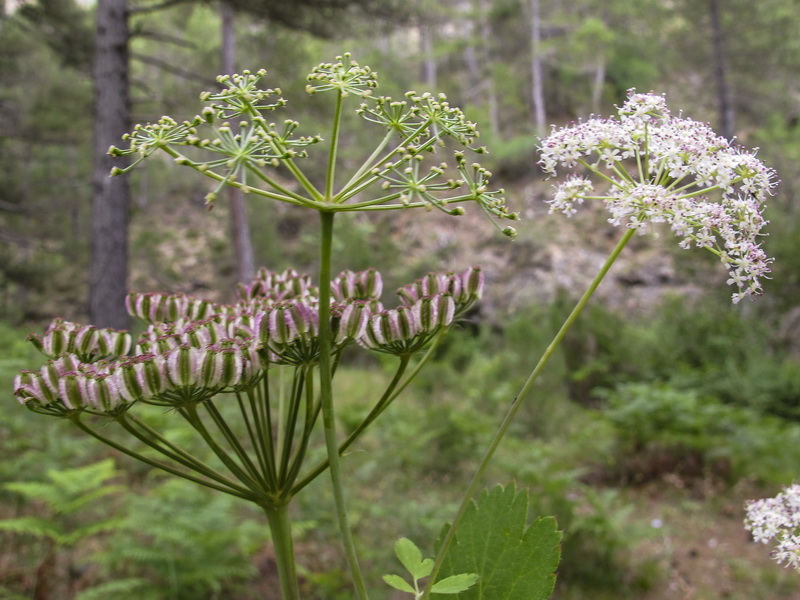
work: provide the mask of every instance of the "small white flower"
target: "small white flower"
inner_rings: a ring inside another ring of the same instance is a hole
[[[751,532],[753,539],[757,542],[766,544],[772,541],[777,545],[771,556],[780,564],[784,564],[796,570],[800,569],[800,485],[795,484],[789,487],[775,497],[754,501],[749,501],[746,506],[745,529]]]

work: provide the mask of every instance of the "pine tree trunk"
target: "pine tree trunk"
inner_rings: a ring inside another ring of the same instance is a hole
[[[592,86],[591,104],[592,110],[592,114],[599,114],[600,112],[603,88],[605,83],[606,63],[605,55],[599,54],[597,61]]]
[[[491,26],[489,16],[490,5],[484,0],[477,0],[476,6],[480,28],[480,32],[482,51],[481,59],[483,63],[483,82],[486,92],[486,103],[490,130],[493,137],[499,136],[500,132],[499,102],[497,96],[493,73],[493,48]]]
[[[120,143],[122,135],[130,130],[130,114],[128,56],[129,33],[127,0],[98,0],[96,12],[96,33],[93,71],[95,112],[92,213],[91,222],[91,251],[89,309],[91,322],[96,326],[128,329],[130,320],[123,303],[127,292],[130,189],[128,177],[109,177],[112,166],[123,166],[120,160],[109,157],[107,153],[109,147]]]
[[[228,196],[230,211],[231,231],[236,265],[237,281],[244,283],[250,282],[255,275],[254,259],[247,216],[246,206],[242,192],[238,188],[228,187]],[[235,71],[235,49],[234,10],[232,6],[226,2],[221,3],[221,67],[224,74],[232,75]]]
[[[419,29],[420,37],[420,49],[422,57],[422,80],[428,90],[433,90],[437,89],[437,65],[434,50],[434,30],[431,25],[423,21],[420,25]]]
[[[719,125],[722,135],[729,140],[735,136],[735,115],[728,80],[728,68],[724,34],[722,27],[718,0],[709,0],[709,7],[711,22],[713,49],[714,74],[717,90],[719,118]]]
[[[532,102],[534,114],[534,120],[537,134],[543,137],[546,133],[546,117],[543,84],[541,49],[541,13],[540,0],[530,0],[530,11],[531,19],[530,23],[531,35],[531,63],[532,85]]]

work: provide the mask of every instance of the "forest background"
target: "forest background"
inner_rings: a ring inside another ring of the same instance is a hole
[[[767,548],[752,543],[741,527],[744,499],[770,495],[796,478],[800,459],[800,243],[797,194],[800,183],[800,13],[794,0],[605,0],[456,0],[353,3],[338,13],[328,12],[328,3],[240,2],[225,5],[189,2],[133,2],[128,20],[131,122],[195,115],[199,91],[215,88],[215,75],[231,70],[230,41],[235,40],[235,70],[268,68],[267,84],[281,87],[305,132],[316,132],[328,119],[304,94],[306,72],[345,50],[381,73],[381,94],[398,96],[408,89],[442,91],[480,125],[494,179],[523,218],[518,239],[509,243],[471,215],[448,221],[432,213],[421,222],[359,215],[335,248],[334,269],[380,267],[390,288],[435,270],[480,264],[487,274],[487,295],[480,310],[442,350],[438,363],[402,398],[406,407],[376,426],[344,464],[352,484],[355,530],[369,563],[375,598],[392,598],[379,576],[393,569],[390,539],[432,540],[455,508],[459,490],[510,398],[613,242],[602,211],[587,210],[568,221],[546,213],[551,185],[536,169],[536,144],[552,124],[612,113],[631,87],[666,93],[670,105],[753,148],[783,181],[766,214],[771,221],[765,247],[777,259],[764,297],[731,307],[722,271],[712,258],[678,249],[669,235],[638,237],[600,291],[600,300],[582,319],[501,451],[488,482],[513,480],[530,489],[536,514],[555,514],[566,534],[556,598],[800,598],[798,575],[772,564]],[[15,372],[38,364],[24,338],[57,316],[83,322],[108,319],[90,301],[93,245],[101,235],[93,224],[93,39],[100,8],[63,0],[7,3],[0,24],[0,382],[6,404],[0,424],[0,517],[21,523],[0,533],[0,599],[252,599],[277,597],[267,534],[244,505],[156,475],[84,439],[60,422],[44,420],[15,405],[10,386]],[[123,265],[130,290],[192,293],[215,300],[232,300],[236,282],[259,265],[313,272],[315,225],[292,209],[247,199],[248,248],[226,200],[209,213],[202,202],[209,187],[200,179],[174,177],[170,165],[154,161],[130,176],[129,251]],[[348,598],[340,549],[331,543],[331,501],[322,485],[298,510],[298,544],[307,598]],[[338,410],[345,429],[356,424],[363,392],[383,368],[379,362],[347,364],[339,378],[352,401]]]

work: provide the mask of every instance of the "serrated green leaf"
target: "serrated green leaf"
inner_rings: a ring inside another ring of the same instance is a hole
[[[393,575],[384,575],[383,580],[391,587],[400,591],[410,593],[416,595],[416,592],[412,586],[401,577],[397,575]]]
[[[537,519],[525,530],[528,514],[528,492],[518,492],[512,484],[506,488],[499,486],[482,492],[478,500],[468,509],[445,558],[441,573],[442,577],[463,573],[477,573],[480,577],[476,585],[458,594],[457,600],[544,600],[551,595],[555,582],[555,570],[559,562],[561,533],[556,528],[555,519],[549,517]]]
[[[422,564],[422,554],[418,547],[408,538],[400,538],[395,545],[395,552],[397,557],[406,569],[412,576],[415,580],[420,578],[425,575],[420,575]]]
[[[465,591],[474,585],[480,577],[474,573],[465,574],[455,575],[442,579],[434,584],[431,589],[431,593],[446,594],[456,594]]]

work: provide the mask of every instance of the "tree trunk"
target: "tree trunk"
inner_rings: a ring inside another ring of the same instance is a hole
[[[530,11],[531,19],[530,23],[531,39],[531,63],[532,85],[532,102],[534,114],[534,121],[536,129],[536,133],[541,136],[546,135],[546,117],[543,84],[541,50],[541,13],[540,0],[530,0]]]
[[[89,309],[91,322],[98,327],[129,328],[130,319],[125,308],[125,298],[127,291],[130,188],[128,177],[109,177],[112,166],[122,166],[120,160],[109,157],[107,153],[109,146],[120,143],[122,135],[130,130],[130,118],[128,46],[129,41],[127,0],[99,0],[97,6],[93,73],[95,114],[94,134],[93,187],[91,227],[91,251]]]
[[[484,79],[482,83],[485,87],[486,93],[486,101],[490,131],[493,137],[500,135],[500,127],[499,106],[493,74],[493,59],[491,26],[489,16],[490,8],[485,0],[477,0],[475,6],[477,10],[482,48],[483,74]]]
[[[236,265],[237,281],[244,283],[250,282],[255,276],[254,260],[245,201],[241,189],[229,187],[228,192],[232,238]],[[221,3],[221,69],[224,74],[232,75],[235,71],[235,49],[234,10],[232,6],[226,2]]]
[[[717,90],[719,118],[719,126],[723,136],[730,140],[735,136],[735,115],[728,80],[728,68],[724,34],[721,23],[719,4],[718,0],[709,0],[709,6],[712,34],[714,74]]]
[[[420,40],[420,49],[422,57],[422,79],[424,84],[428,90],[433,91],[437,89],[437,65],[434,50],[434,28],[423,20],[419,26]]]
[[[593,114],[600,114],[600,105],[602,98],[602,94],[605,81],[606,61],[604,54],[600,53],[597,60],[592,86],[591,105]]]

